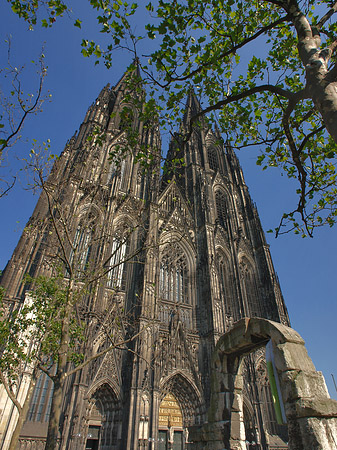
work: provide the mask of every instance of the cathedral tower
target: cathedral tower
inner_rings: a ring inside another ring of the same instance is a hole
[[[188,131],[190,116],[198,112],[199,104],[193,92],[189,95],[180,131],[190,132],[190,139],[183,143],[180,132],[171,141],[163,173],[160,178],[160,138],[158,124],[154,121],[145,120],[141,110],[143,91],[129,80],[140,75],[136,71],[125,75],[115,87],[106,86],[88,111],[78,132],[70,139],[50,175],[46,186],[58,197],[52,205],[49,197],[42,194],[16,249],[3,274],[2,284],[6,289],[6,298],[14,309],[25,301],[28,286],[23,283],[23,275],[53,274],[56,256],[63,255],[68,265],[62,269],[65,277],[76,270],[77,283],[84,283],[89,274],[99,274],[80,300],[78,310],[86,324],[85,357],[103,354],[68,379],[63,398],[60,449],[135,449],[194,449],[189,439],[188,426],[204,423],[210,397],[211,356],[218,339],[242,317],[262,317],[288,324],[289,320],[257,211],[251,199],[238,161],[229,143],[224,143],[218,131],[201,124]],[[278,435],[284,435],[284,430],[276,424],[267,383],[264,355],[262,351],[245,359],[244,422],[247,448],[271,449],[273,440],[280,444],[278,448],[287,448]],[[21,448],[39,449],[45,440],[53,385],[46,375],[40,375],[20,439]],[[4,412],[1,429],[3,442],[7,440],[14,417],[9,401],[4,394],[0,400]],[[63,222],[67,236],[62,245],[50,228],[50,216]],[[150,164],[143,166],[136,155],[145,148],[150,151]],[[111,351],[104,353],[111,343],[111,335],[119,344]]]

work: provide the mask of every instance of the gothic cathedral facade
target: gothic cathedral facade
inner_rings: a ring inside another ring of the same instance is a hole
[[[60,157],[55,163],[48,182],[58,189],[58,199],[72,244],[68,249],[68,259],[72,262],[77,255],[77,272],[102,269],[94,288],[89,287],[80,302],[79,312],[86,322],[86,341],[83,345],[85,357],[103,353],[68,379],[63,397],[59,448],[80,450],[193,449],[188,429],[205,421],[210,398],[211,356],[219,337],[243,317],[262,317],[289,325],[289,320],[257,211],[251,199],[237,158],[229,144],[223,142],[219,133],[205,125],[195,126],[187,143],[179,147],[179,137],[173,137],[167,156],[164,172],[160,174],[161,140],[157,124],[148,125],[138,118],[125,75],[115,87],[105,87],[88,111],[78,133],[70,139]],[[45,195],[41,195],[34,212],[2,277],[7,300],[15,306],[25,301],[26,286],[22,279],[27,273],[34,277],[51,272],[59,244],[46,224],[51,210]],[[285,431],[275,421],[267,378],[263,350],[246,358],[243,371],[245,376],[243,416],[247,449],[287,449]],[[20,449],[39,449],[44,447],[53,385],[43,373],[37,381],[26,422],[21,431]],[[122,149],[126,139],[124,109],[132,112],[132,130],[136,132],[139,145],[152,149],[153,161],[151,171],[136,160],[137,145],[124,153]],[[8,442],[14,419],[13,407],[4,394],[0,397],[2,443]],[[190,116],[198,111],[199,105],[195,95],[190,93],[181,127],[187,126]],[[87,139],[97,127],[105,136],[99,145]],[[117,147],[124,156],[111,162],[110,154]],[[111,344],[111,332],[116,346],[108,352],[101,352]]]

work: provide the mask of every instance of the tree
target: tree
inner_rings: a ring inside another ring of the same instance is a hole
[[[17,409],[18,417],[9,448],[15,450],[21,429],[25,421],[36,382],[42,370],[52,373],[60,332],[59,324],[66,297],[66,293],[61,276],[50,278],[40,276],[36,280],[26,277],[25,282],[30,284],[34,283],[34,290],[27,293],[24,303],[20,305],[12,305],[6,301],[1,303],[0,340],[1,344],[0,379],[9,397]],[[72,321],[72,330],[77,336],[77,341],[72,340],[72,346],[83,337],[80,329]],[[12,312],[8,311],[9,306],[14,306]],[[76,358],[74,351],[70,359]]]
[[[295,208],[284,214],[276,231],[276,235],[294,229],[296,233],[312,236],[314,228],[326,224],[333,226],[337,216],[335,163],[337,138],[337,97],[336,90],[337,70],[335,62],[336,40],[336,23],[332,21],[337,10],[337,2],[322,0],[318,6],[314,0],[280,0],[230,1],[200,0],[169,1],[161,0],[147,3],[146,9],[136,3],[121,0],[105,1],[91,0],[90,5],[99,12],[97,18],[101,31],[112,38],[106,49],[93,41],[83,39],[82,52],[84,56],[94,55],[98,64],[101,58],[109,68],[115,49],[126,48],[134,54],[143,73],[152,103],[149,107],[162,113],[162,125],[167,128],[175,124],[183,109],[183,101],[191,88],[196,90],[201,100],[202,108],[191,118],[190,129],[184,131],[184,141],[188,140],[193,126],[205,115],[212,121],[216,120],[220,129],[236,148],[259,146],[262,152],[256,163],[264,167],[281,167],[289,178],[298,179],[298,202]],[[65,1],[42,1],[41,24],[45,27],[52,26],[56,16],[71,12]],[[8,0],[13,10],[32,25],[37,24],[40,4],[33,1]],[[135,29],[144,22],[144,30],[137,34]],[[76,18],[74,25],[80,28],[82,21]]]
[[[171,124],[182,111],[181,103],[191,88],[196,90],[204,106],[191,118],[190,130],[185,131],[185,141],[189,137],[193,125],[208,113],[211,120],[217,120],[221,130],[236,148],[260,144],[262,153],[257,162],[265,168],[269,166],[281,166],[290,178],[298,178],[298,204],[294,210],[283,216],[276,234],[282,233],[287,222],[295,231],[312,236],[314,228],[325,223],[333,226],[336,216],[336,181],[335,162],[337,138],[337,69],[334,58],[336,47],[336,24],[332,20],[337,8],[337,2],[323,1],[317,9],[313,0],[301,1],[292,0],[220,1],[208,0],[160,1],[147,4],[149,17],[145,26],[146,35],[135,36],[129,16],[136,15],[137,5],[114,1],[112,5],[101,4],[101,14],[102,31],[110,32],[116,46],[123,39],[131,42],[152,90],[151,94],[161,103],[164,112],[163,124]],[[144,59],[138,50],[144,39],[155,41],[154,48]],[[97,45],[83,40],[84,55],[97,54]],[[111,64],[112,46],[101,52],[107,64]],[[296,213],[301,217],[302,226],[296,218]]]
[[[0,366],[0,381],[18,412],[18,420],[11,438],[9,449],[16,450],[20,433],[27,416],[36,382],[43,371],[54,383],[54,389],[47,444],[47,448],[55,448],[57,442],[61,409],[60,400],[66,379],[110,351],[127,348],[128,344],[135,339],[135,334],[129,340],[122,331],[130,325],[130,317],[123,313],[115,301],[109,322],[93,311],[83,311],[83,297],[89,296],[88,286],[84,287],[81,283],[75,285],[71,277],[64,277],[63,271],[59,271],[53,276],[38,276],[35,280],[27,275],[24,282],[31,287],[26,294],[24,303],[18,306],[9,314],[7,301],[2,302],[0,313],[0,342],[2,347]],[[81,351],[90,339],[90,333],[93,323],[102,327],[110,344],[100,351],[85,358]],[[21,389],[22,378],[28,380],[28,390]],[[2,288],[1,295],[5,293]]]
[[[43,94],[43,86],[47,71],[44,61],[44,55],[42,50],[37,62],[31,61],[29,68],[22,65],[16,66],[13,62],[11,51],[11,39],[9,36],[6,41],[7,48],[7,62],[5,67],[0,68],[0,77],[1,81],[0,96],[0,166],[6,174],[0,176],[0,198],[8,194],[15,184],[17,179],[17,175],[9,177],[7,170],[8,165],[7,161],[8,153],[12,153],[15,155],[15,151],[9,152],[9,151],[21,137],[21,133],[24,125],[28,117],[36,114],[41,111],[42,105],[48,96]],[[27,88],[25,76],[28,69],[36,70],[37,80],[34,77],[34,87]]]

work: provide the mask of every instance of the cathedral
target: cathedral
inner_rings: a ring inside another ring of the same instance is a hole
[[[52,275],[56,264],[64,279],[73,275],[76,285],[83,286],[90,274],[90,281],[74,306],[85,327],[85,340],[79,349],[90,362],[69,376],[63,391],[59,432],[59,449],[79,450],[194,449],[188,428],[205,423],[210,400],[211,358],[218,339],[243,317],[263,317],[289,326],[288,315],[256,208],[250,197],[239,162],[229,143],[223,141],[219,132],[202,123],[193,126],[188,141],[181,143],[181,136],[190,126],[190,119],[201,108],[194,93],[189,94],[179,133],[172,137],[162,171],[161,139],[156,121],[145,121],[135,105],[141,103],[141,94],[130,87],[130,74],[126,73],[115,87],[106,86],[88,110],[78,132],[69,140],[52,170],[47,182],[52,198],[43,192],[12,257],[4,270],[1,281],[10,308],[18,308],[27,300],[30,287],[23,281],[25,276]],[[287,429],[276,421],[268,380],[264,352],[263,348],[244,358],[244,393],[242,422],[247,450],[287,450]],[[25,422],[21,430],[18,449],[44,449],[53,389],[52,380],[43,372],[37,380]],[[0,442],[3,450],[7,448],[17,417],[12,403],[0,386]],[[17,393],[25,395],[26,373],[18,381]],[[149,150],[150,164],[145,164],[138,156],[144,147]],[[51,229],[51,222],[57,225],[66,238]],[[60,260],[67,263],[60,268]]]

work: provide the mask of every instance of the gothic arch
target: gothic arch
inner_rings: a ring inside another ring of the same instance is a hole
[[[167,301],[179,304],[191,305],[195,304],[195,260],[194,253],[190,245],[183,239],[179,233],[170,232],[172,233],[163,233],[160,240],[163,243],[160,245],[159,266],[159,298],[163,301]],[[191,316],[187,321],[191,324],[193,320]],[[191,311],[189,311],[188,315],[191,315]]]
[[[303,340],[297,332],[289,327],[266,319],[257,318],[249,319],[245,318],[239,321],[234,328],[219,339],[212,360],[213,379],[211,397],[211,402],[208,412],[208,421],[192,439],[204,446],[198,448],[210,449],[203,436],[212,435],[212,448],[225,448],[246,449],[245,434],[242,426],[243,420],[242,376],[243,356],[255,351],[271,340],[273,347],[275,369],[280,381],[280,393],[284,403],[285,413],[289,429],[289,448],[319,450],[323,448],[327,450],[335,449],[334,435],[337,428],[337,401],[330,399],[323,375],[315,370],[314,366],[306,351]],[[326,417],[329,410],[329,418]]]
[[[117,402],[121,402],[121,397],[120,386],[113,380],[107,377],[98,380],[91,385],[87,393],[86,397],[89,399],[93,397],[97,391],[99,391],[103,386],[107,386],[111,391]]]
[[[84,225],[86,227],[90,226],[90,224],[93,224],[96,230],[103,222],[103,215],[102,211],[95,203],[91,202],[92,203],[84,203],[79,207],[79,211],[77,217],[73,217],[74,225],[78,228]]]
[[[214,195],[216,214],[216,223],[220,224],[228,232],[228,227],[232,228],[233,214],[230,212],[233,211],[233,206],[231,201],[231,197],[226,188],[222,185],[214,185]]]
[[[114,232],[119,232],[123,229],[130,229],[130,230],[134,228],[135,217],[131,213],[127,214],[123,212],[116,217],[112,224],[113,233]]]
[[[97,238],[99,238],[97,231],[100,227],[103,216],[99,207],[93,203],[91,204],[86,204],[81,206],[78,216],[74,220],[74,228],[72,231],[73,237],[71,246],[69,242],[69,259],[72,270],[76,272],[78,278],[82,277],[90,264],[96,259],[98,246]]]
[[[242,295],[245,306],[245,316],[250,317],[260,317],[262,314],[260,300],[259,296],[258,281],[258,277],[253,260],[248,254],[239,253],[238,259],[239,265],[239,271],[241,290]]]
[[[219,139],[215,135],[212,130],[209,130],[206,135],[205,139],[206,143],[206,150],[208,163],[211,170],[218,171],[223,174],[223,170],[221,154],[222,147],[219,143]]]
[[[221,160],[219,156],[219,150],[216,146],[212,144],[208,146],[206,150],[207,154],[207,158],[209,166],[209,168],[215,172],[219,172],[221,173],[223,172],[221,164]]]
[[[79,221],[83,220],[84,216],[86,215],[90,215],[91,213],[95,214],[99,221],[100,222],[102,222],[103,218],[103,214],[101,210],[95,203],[92,202],[88,203],[83,203],[79,209],[78,219]]]
[[[118,107],[116,117],[116,128],[119,128],[122,132],[123,130],[121,129],[125,126],[130,127],[134,130],[136,129],[138,122],[138,117],[139,115],[137,109],[134,104],[133,104],[126,102],[122,102]]]
[[[190,236],[186,231],[186,235],[183,235],[179,232],[175,230],[164,230],[161,235],[159,241],[159,247],[161,254],[165,248],[173,243],[177,243],[180,246],[187,258],[188,264],[191,269],[195,271],[195,250],[193,245],[190,241]]]
[[[122,423],[122,413],[120,400],[117,396],[115,391],[108,380],[105,380],[95,387],[97,388],[91,390],[91,395],[86,398],[88,398],[85,422],[82,427],[84,436],[87,436],[88,442],[94,440],[99,441],[99,449],[106,450],[115,448],[120,438],[120,434]]]
[[[146,448],[146,444],[148,443],[150,418],[150,398],[147,392],[143,392],[140,399],[139,422],[139,436],[138,438],[143,447]]]
[[[111,236],[110,240],[106,242],[106,271],[107,269],[106,278],[106,287],[114,290],[115,291],[124,291],[127,285],[129,273],[127,261],[126,260],[128,255],[132,254],[134,241],[132,232],[134,220],[130,214],[119,214],[113,223],[111,228]]]
[[[183,416],[183,426],[186,427],[200,423],[202,413],[201,408],[202,403],[200,393],[193,380],[186,374],[179,370],[168,376],[161,381],[159,389],[160,393],[160,401],[162,401],[167,394],[170,393],[175,397],[181,409]]]
[[[226,321],[226,329],[230,328],[232,323],[238,321],[242,316],[242,312],[236,289],[235,281],[234,268],[229,252],[222,247],[216,245],[216,264],[218,273],[220,296],[224,305]]]

